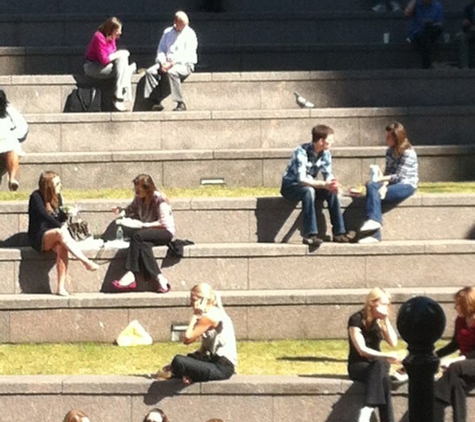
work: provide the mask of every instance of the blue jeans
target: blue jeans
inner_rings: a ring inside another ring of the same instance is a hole
[[[397,183],[388,185],[386,196],[383,201],[380,199],[379,190],[382,185],[382,182],[369,182],[365,185],[367,190],[366,197],[366,216],[367,218],[378,222],[382,224],[382,204],[392,204],[400,202],[414,194],[415,188],[409,184]],[[372,236],[381,241],[381,234],[379,230]]]
[[[316,199],[322,199],[327,201],[332,227],[332,231],[334,235],[342,234],[346,233],[345,223],[341,212],[339,199],[337,195],[325,189],[316,189],[310,186],[300,185],[296,185],[288,183],[283,183],[280,192],[283,197],[289,200],[296,201],[302,201],[303,231],[303,236],[306,237],[313,235],[318,234],[317,218],[316,213]]]

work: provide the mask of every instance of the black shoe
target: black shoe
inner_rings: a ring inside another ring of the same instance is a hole
[[[324,241],[316,236],[318,235],[310,235],[310,236],[302,238],[302,243],[307,245],[316,247],[320,246],[323,242]]]
[[[160,103],[159,103],[152,105],[152,111],[157,111],[159,112],[164,110],[164,106]]]
[[[185,103],[183,102],[178,102],[176,107],[172,110],[175,111],[185,111],[187,109]]]

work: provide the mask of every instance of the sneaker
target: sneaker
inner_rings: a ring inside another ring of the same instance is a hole
[[[358,420],[358,422],[370,422],[372,414],[373,414],[374,410],[374,408],[367,406],[366,406],[361,409],[360,410]]]
[[[116,110],[116,111],[123,112],[127,111],[127,110],[126,106],[125,106],[123,101],[116,100],[113,104]]]
[[[380,240],[374,237],[370,236],[362,238],[358,242],[358,244],[375,244],[380,242]]]
[[[311,235],[307,237],[303,237],[302,242],[304,244],[311,246],[320,246],[323,242],[324,241],[316,236],[318,235]]]
[[[368,219],[370,220],[365,221],[362,226],[360,230],[362,232],[370,231],[374,231],[378,230],[382,227],[381,223],[378,222],[374,220]]]
[[[387,10],[386,5],[385,5],[381,3],[376,5],[371,9],[375,12],[379,13],[386,12]]]
[[[399,369],[395,371],[391,376],[390,374],[390,379],[399,383],[403,383],[408,382],[409,378],[407,373],[404,368],[399,368]]]

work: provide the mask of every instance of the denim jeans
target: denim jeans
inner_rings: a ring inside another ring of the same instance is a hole
[[[280,191],[282,196],[287,199],[293,201],[297,200],[302,202],[303,230],[302,234],[305,238],[311,235],[318,234],[318,230],[316,212],[316,199],[322,199],[327,201],[332,227],[332,231],[334,235],[342,234],[346,233],[345,223],[341,212],[339,199],[337,195],[325,189],[316,189],[310,186],[300,185],[296,185],[288,183],[283,183]]]
[[[398,203],[411,196],[415,192],[415,188],[411,185],[402,183],[390,184],[387,187],[386,197],[382,200],[380,199],[379,190],[382,185],[382,182],[368,182],[366,185],[367,190],[366,197],[366,216],[367,218],[378,222],[382,224],[382,204]],[[381,234],[379,230],[372,236],[381,241]]]

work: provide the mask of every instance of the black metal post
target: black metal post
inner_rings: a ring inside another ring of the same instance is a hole
[[[406,301],[400,308],[397,319],[397,327],[401,336],[408,344],[408,355],[403,362],[409,377],[409,422],[433,422],[434,418],[433,410],[434,398],[434,376],[439,364],[439,360],[434,353],[434,344],[441,336],[445,328],[446,320],[443,310],[438,303],[427,297],[419,296]]]

